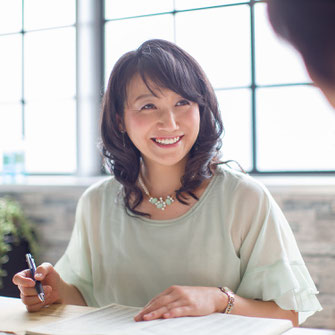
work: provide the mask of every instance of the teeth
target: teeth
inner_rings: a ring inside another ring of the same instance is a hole
[[[157,143],[164,144],[173,144],[177,142],[180,138],[181,137],[174,137],[176,138],[164,139],[154,139]]]

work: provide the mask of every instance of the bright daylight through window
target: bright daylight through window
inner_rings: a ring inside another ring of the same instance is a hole
[[[76,169],[76,75],[75,52],[76,41],[75,36],[75,11],[76,1],[72,0],[0,0],[0,7],[0,118],[0,150],[1,154],[0,167],[4,174],[20,173],[37,174],[53,174],[74,173]]]
[[[334,151],[335,141],[335,120],[332,110],[320,92],[312,85],[298,53],[291,47],[276,37],[271,28],[266,15],[266,4],[262,1],[239,1],[233,0],[211,1],[199,0],[195,1],[187,0],[164,1],[146,0],[134,6],[134,2],[130,0],[122,2],[107,0],[105,8],[105,83],[115,61],[125,52],[135,48],[143,41],[150,38],[162,38],[175,42],[196,58],[204,69],[216,91],[222,113],[225,130],[223,145],[223,158],[236,160],[249,172],[283,172],[328,171],[335,170],[335,158],[327,153]],[[316,117],[320,123],[328,125],[322,129],[315,127]]]
[[[266,6],[263,1],[211,0],[140,0],[104,0],[105,19],[97,23],[104,26],[104,64],[100,64],[105,77],[105,86],[114,63],[123,53],[136,48],[144,41],[151,38],[160,38],[175,42],[197,59],[205,71],[214,87],[219,101],[225,128],[222,151],[224,160],[232,159],[239,162],[245,170],[256,173],[279,172],[312,172],[335,171],[335,157],[327,153],[334,151],[335,141],[335,119],[332,110],[319,91],[311,83],[299,55],[294,49],[276,37],[270,27],[266,14]],[[76,7],[81,0],[0,0],[0,172],[5,173],[10,169],[29,174],[75,174],[77,170],[78,145],[78,120],[83,112],[77,107],[76,76],[76,59],[90,56],[76,51]],[[316,119],[325,126],[320,130],[315,124]]]

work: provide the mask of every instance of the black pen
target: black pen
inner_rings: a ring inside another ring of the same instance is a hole
[[[43,287],[40,281],[36,280],[34,278],[36,270],[36,266],[33,258],[31,254],[27,252],[26,256],[26,260],[28,264],[29,268],[31,272],[32,278],[35,282],[35,288],[38,294],[38,296],[41,302],[44,302],[45,300],[45,296],[44,292]]]

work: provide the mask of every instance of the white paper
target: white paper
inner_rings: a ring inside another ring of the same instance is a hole
[[[292,323],[287,320],[281,320],[247,317],[217,313],[206,316],[198,317],[185,317],[172,319],[136,322],[134,320],[134,316],[139,312],[140,308],[117,305],[113,304],[108,306],[86,314],[84,315],[62,321],[31,329],[25,334],[44,334],[85,335],[89,334],[102,335],[141,335],[149,334],[168,335],[174,334],[211,335],[215,334],[230,335],[277,335],[282,333],[292,327]]]

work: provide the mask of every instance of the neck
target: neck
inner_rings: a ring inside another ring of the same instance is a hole
[[[172,166],[166,166],[155,164],[149,164],[143,161],[141,172],[143,181],[148,189],[152,196],[162,196],[173,195],[175,191],[180,188],[181,184],[180,179],[184,175],[185,169],[186,161],[176,165]]]

